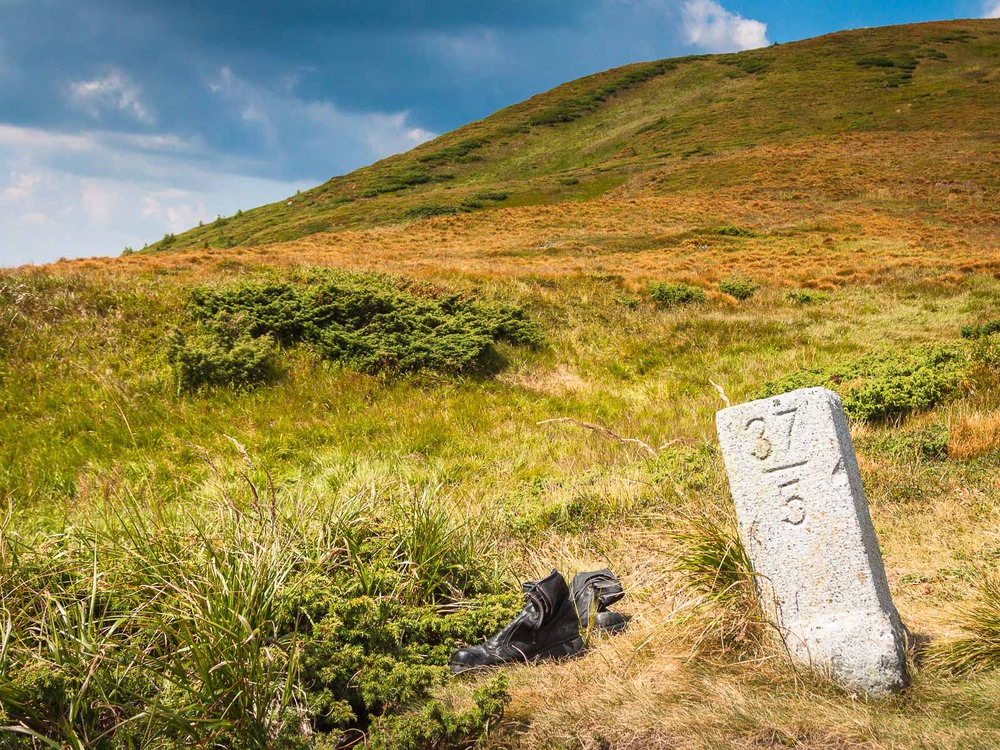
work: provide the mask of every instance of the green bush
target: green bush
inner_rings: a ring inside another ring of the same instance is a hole
[[[368,181],[367,186],[359,195],[364,198],[369,198],[384,194],[402,191],[415,186],[435,182],[441,182],[453,179],[453,175],[438,173],[432,174],[426,169],[422,167],[408,168],[397,171],[389,169],[383,170],[377,173]]]
[[[690,149],[684,150],[681,154],[682,158],[689,158],[693,156],[710,156],[715,153],[703,144],[700,144]]]
[[[956,30],[956,31],[930,37],[927,41],[936,42],[947,44],[956,43],[963,43],[975,38],[975,34],[964,30]]]
[[[435,701],[427,704],[422,711],[393,717],[379,723],[370,746],[374,750],[424,750],[428,748],[464,748],[473,746],[487,734],[491,724],[496,727],[510,701],[507,677],[500,674],[484,686],[473,691],[474,707],[464,712],[456,712]]]
[[[268,333],[253,336],[239,324],[220,316],[214,325],[204,327],[191,335],[176,329],[169,337],[167,343],[167,356],[175,371],[180,389],[190,390],[212,385],[236,387],[252,385],[266,380],[274,374],[277,349],[274,338]]]
[[[301,342],[313,347],[325,358],[367,373],[405,373],[427,369],[445,373],[473,373],[490,371],[499,363],[495,344],[501,341],[536,348],[545,345],[542,333],[521,308],[473,300],[434,289],[410,290],[383,276],[321,272],[301,283],[285,281],[255,281],[193,289],[187,310],[199,327],[195,333],[176,332],[168,343],[168,356],[183,388],[215,384],[240,385],[258,382],[267,376],[273,363],[274,341],[289,346]]]
[[[730,277],[719,282],[718,287],[719,291],[742,301],[749,299],[760,289],[760,285],[751,279],[743,277]]]
[[[503,202],[509,198],[509,193],[502,191],[482,191],[475,194],[474,199],[482,201]]]
[[[734,66],[749,75],[767,71],[770,67],[770,63],[759,58],[742,54],[733,54],[717,58],[720,64]]]
[[[846,412],[856,420],[881,420],[931,408],[958,392],[967,374],[969,359],[965,353],[954,348],[925,346],[910,351],[879,355],[869,355],[845,364],[823,368],[804,370],[765,384],[761,396],[766,397],[805,387],[822,386],[835,390],[841,395]]]
[[[418,161],[433,167],[449,163],[463,163],[479,159],[473,152],[489,144],[489,138],[475,138],[464,140],[452,146],[417,157]]]
[[[755,231],[745,228],[728,225],[713,229],[714,233],[722,236],[743,237],[754,237],[759,236]]]
[[[658,306],[669,307],[686,304],[703,303],[706,299],[704,291],[700,288],[683,284],[661,282],[651,284],[649,290],[651,297]]]
[[[692,56],[687,58],[680,58],[636,65],[627,70],[620,72],[612,79],[587,91],[563,99],[543,110],[529,117],[529,124],[533,126],[548,125],[570,122],[596,110],[608,97],[676,69],[679,63],[699,58]]]
[[[895,67],[895,62],[889,58],[878,56],[866,56],[868,57],[859,58],[855,63],[860,67],[867,67],[890,68]]]
[[[992,335],[996,333],[1000,333],[1000,318],[978,326],[974,325],[967,325],[962,327],[961,332],[961,337],[969,339],[976,339]]]
[[[404,216],[409,219],[425,219],[438,216],[451,215],[455,215],[459,213],[458,209],[452,206],[438,205],[422,205],[407,209]]]
[[[904,55],[893,59],[881,56],[872,56],[857,59],[857,65],[861,67],[884,69],[888,72],[892,68],[892,72],[885,78],[884,84],[887,87],[892,88],[912,81],[912,74],[920,62],[912,55]]]

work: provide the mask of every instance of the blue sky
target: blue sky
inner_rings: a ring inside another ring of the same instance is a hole
[[[272,201],[418,143],[570,79],[625,63],[692,53],[734,51],[856,27],[966,17],[1000,16],[1000,0],[804,2],[781,0],[251,0],[0,0],[0,266],[122,252],[209,219]]]

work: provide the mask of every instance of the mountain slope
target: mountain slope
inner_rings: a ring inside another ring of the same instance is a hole
[[[219,248],[287,241],[317,233],[411,222],[435,216],[511,207],[586,200],[610,195],[627,180],[631,195],[667,195],[705,189],[735,188],[750,183],[771,194],[802,188],[803,167],[810,167],[806,188],[835,200],[859,196],[880,182],[908,200],[925,201],[941,180],[992,199],[1000,188],[995,161],[1000,105],[1000,20],[968,20],[851,31],[738,54],[687,57],[628,66],[573,81],[456,130],[411,151],[333,179],[313,190],[163,240],[152,249]],[[802,158],[823,151],[821,164],[806,164]]]
[[[578,81],[292,199],[177,237],[171,250],[0,271],[0,747],[20,747],[11,730],[58,747],[263,747],[294,750],[349,746],[651,749],[996,750],[1000,739],[997,581],[1000,559],[1000,152],[996,121],[999,22],[976,21],[855,32],[739,55],[642,65]],[[810,383],[842,393],[894,602],[913,636],[913,687],[898,699],[864,701],[806,670],[792,668],[755,615],[749,577],[732,563],[732,500],[714,423],[721,389],[734,404]],[[624,634],[591,639],[582,658],[451,680],[446,665],[452,648],[493,634],[520,606],[517,581],[608,566],[622,577],[627,597],[615,607],[632,618]],[[441,368],[404,375],[401,352]],[[968,673],[942,658],[972,656]],[[454,375],[474,355],[481,367]]]

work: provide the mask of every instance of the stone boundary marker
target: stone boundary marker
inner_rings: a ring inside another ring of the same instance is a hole
[[[737,513],[741,537],[758,576],[757,586],[765,613],[778,628],[791,658],[825,673],[850,688],[876,695],[905,688],[908,683],[904,646],[904,628],[891,598],[841,399],[825,388],[808,388],[724,409],[717,413],[717,428]]]

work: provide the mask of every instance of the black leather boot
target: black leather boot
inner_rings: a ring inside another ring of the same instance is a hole
[[[557,659],[576,655],[584,649],[576,609],[563,576],[555,570],[542,580],[522,584],[526,605],[514,620],[481,645],[463,647],[452,655],[449,666],[452,673],[457,674],[471,670],[513,663],[522,663],[545,659]]]
[[[579,573],[574,577],[571,588],[571,597],[574,602],[580,623],[581,632],[588,634],[597,632],[618,633],[627,628],[627,619],[620,613],[612,611],[607,607],[623,598],[624,592],[620,579],[607,568],[596,571]]]

